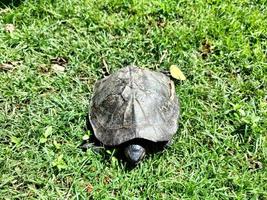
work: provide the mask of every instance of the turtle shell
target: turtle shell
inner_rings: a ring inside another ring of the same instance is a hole
[[[175,89],[173,81],[167,76],[162,73],[139,68],[134,66],[128,66],[121,69],[107,77],[96,82],[91,103],[91,108],[89,116],[90,122],[96,138],[104,144],[110,146],[119,145],[134,139],[144,139],[155,142],[169,141],[178,129],[179,105],[178,99],[175,93]]]

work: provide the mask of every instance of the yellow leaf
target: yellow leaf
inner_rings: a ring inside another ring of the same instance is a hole
[[[170,68],[170,73],[172,77],[178,80],[186,80],[186,78],[183,73],[179,68],[177,65],[171,65]]]

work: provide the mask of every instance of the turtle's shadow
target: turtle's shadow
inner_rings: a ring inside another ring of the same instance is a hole
[[[126,161],[126,159],[123,153],[121,153],[120,148],[122,148],[122,146],[119,146],[115,148],[110,146],[106,146],[99,141],[96,137],[93,130],[92,126],[89,119],[89,115],[87,115],[86,118],[86,130],[90,131],[91,134],[90,135],[88,140],[82,142],[80,146],[84,152],[85,151],[91,147],[95,153],[100,154],[104,162],[110,162],[110,158],[111,156],[110,151],[112,152],[112,156],[114,156],[117,158],[119,162],[128,168],[133,168],[133,166],[130,166]]]
[[[116,147],[106,146],[101,143],[96,137],[89,119],[89,117],[87,114],[86,119],[86,128],[91,134],[88,140],[82,142],[80,146],[84,152],[85,151],[91,147],[95,153],[100,154],[104,162],[110,162],[110,158],[111,156],[110,151],[112,152],[112,156],[115,156],[122,165],[125,166],[125,171],[129,171],[135,168],[138,165],[134,165],[128,162],[123,152],[123,148],[129,144],[130,143],[136,143],[140,144],[146,148],[147,152],[147,156],[160,152],[162,152],[162,150],[168,146],[168,142],[153,142],[143,139],[135,139],[122,144]]]
[[[110,153],[107,152],[107,150],[109,150],[111,151],[115,149],[114,147],[106,146],[99,141],[96,137],[93,130],[92,126],[89,119],[89,115],[87,115],[86,118],[86,130],[90,132],[91,133],[88,140],[83,140],[80,146],[81,147],[83,151],[85,151],[89,148],[91,147],[95,153],[100,154],[102,157],[104,161],[106,161],[110,159]],[[112,155],[117,157],[120,160],[124,158],[120,158],[119,152],[116,151],[112,153]]]

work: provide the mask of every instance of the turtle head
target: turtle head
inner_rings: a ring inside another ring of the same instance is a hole
[[[136,144],[131,144],[127,146],[124,149],[124,153],[126,157],[130,163],[135,165],[139,163],[143,158],[146,152],[145,148],[140,145]]]

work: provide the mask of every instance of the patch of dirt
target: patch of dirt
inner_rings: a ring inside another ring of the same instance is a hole
[[[211,42],[206,39],[206,40],[203,41],[200,48],[200,52],[203,59],[206,59],[209,55],[213,53],[213,49],[214,49],[211,43]]]
[[[110,183],[111,183],[111,178],[109,176],[105,176],[103,180],[103,183],[106,185]]]
[[[51,64],[40,64],[38,67],[38,71],[43,74],[49,74],[50,72],[61,73],[65,72],[66,68],[65,66],[68,64],[68,59],[64,57],[55,57],[57,58],[53,58],[50,60]]]
[[[248,162],[249,169],[252,171],[259,170],[263,168],[263,165],[258,159],[251,155],[247,154],[245,154],[246,161]]]

